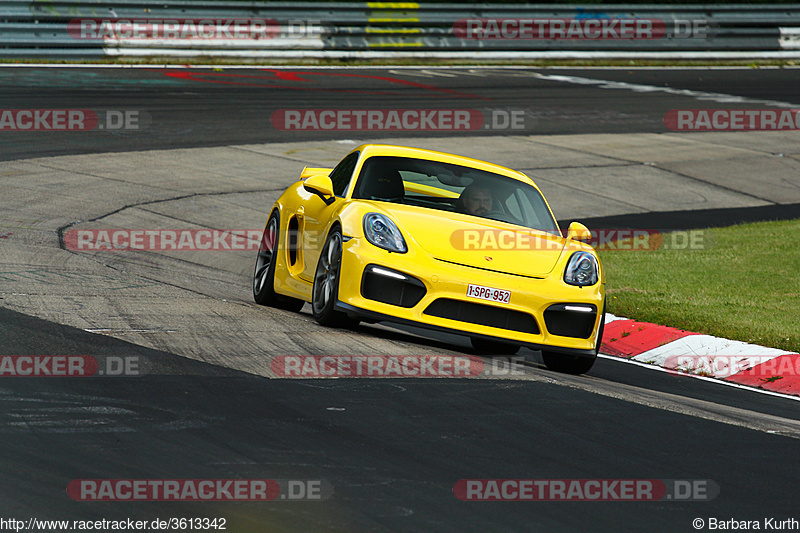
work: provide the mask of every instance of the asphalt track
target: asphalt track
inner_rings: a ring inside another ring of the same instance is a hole
[[[671,109],[699,108],[697,96],[666,93],[658,89],[735,96],[746,100],[732,103],[730,98],[700,98],[704,108],[765,108],[761,101],[776,101],[800,105],[800,70],[794,69],[668,70],[468,69],[355,69],[343,71],[332,69],[187,69],[171,68],[119,69],[0,68],[0,95],[4,109],[76,109],[136,111],[140,117],[138,130],[75,132],[74,136],[18,131],[4,140],[0,160],[69,154],[335,139],[343,137],[341,131],[281,131],[269,126],[273,112],[289,109],[472,109],[484,111],[513,109],[525,111],[526,125],[522,131],[480,130],[472,134],[518,135],[522,134],[665,133],[664,114]],[[603,88],[595,84],[583,84],[581,80],[601,80],[646,86],[646,89]],[[397,136],[397,132],[369,132],[371,140]],[[418,137],[420,132],[406,132],[402,137]],[[571,81],[560,81],[552,77],[567,77]],[[439,132],[442,137],[453,132]]]
[[[464,339],[377,326],[334,332],[317,326],[309,315],[259,308],[247,299],[251,253],[211,255],[71,253],[59,247],[57,229],[78,226],[158,227],[239,227],[263,224],[265,211],[302,159],[320,164],[340,156],[349,146],[315,142],[342,140],[342,133],[275,132],[268,124],[273,109],[364,106],[365,93],[376,107],[456,107],[453,102],[488,109],[517,107],[541,109],[530,135],[610,134],[665,134],[662,118],[668,109],[732,106],[691,96],[544,80],[528,74],[456,75],[450,71],[359,70],[308,82],[281,79],[285,87],[266,89],[262,73],[236,72],[256,77],[258,85],[231,85],[165,76],[161,70],[51,69],[0,69],[3,108],[138,109],[151,118],[147,130],[117,133],[4,132],[1,173],[5,191],[0,282],[0,355],[137,356],[148,362],[147,374],[139,377],[49,378],[4,378],[0,384],[2,447],[0,506],[5,517],[79,520],[172,517],[226,517],[231,531],[693,531],[692,519],[753,520],[799,518],[793,501],[800,467],[794,459],[800,434],[798,402],[601,359],[587,376],[567,377],[544,370],[535,352],[522,352],[529,362],[515,376],[489,379],[365,379],[307,380],[268,379],[269,358],[283,354],[471,354]],[[64,491],[70,479],[326,479],[334,494],[324,501],[256,503],[75,502]],[[473,478],[550,479],[665,479],[714,480],[721,492],[710,502],[462,502],[452,495],[456,480]],[[545,75],[559,75],[741,96],[751,108],[770,107],[757,101],[798,102],[798,70],[720,71],[535,71]],[[779,179],[751,185],[733,175],[721,183],[705,174],[704,204],[662,192],[664,205],[687,206],[659,219],[661,227],[700,226],[742,218],[796,218],[798,206]],[[530,154],[511,152],[521,145],[506,132],[476,132],[474,140],[426,137],[429,144],[453,142],[466,150],[491,151],[518,168],[537,168],[553,191],[558,213],[580,214],[583,199],[558,188],[559,171],[534,162],[542,147],[529,142]],[[634,226],[657,211],[625,189],[593,218]],[[792,138],[727,139],[724,150],[769,143],[792,159]],[[204,148],[208,151],[127,154],[151,149]],[[578,157],[587,163],[596,137],[590,137]],[[252,147],[289,140],[298,142],[274,150]],[[259,187],[257,177],[265,172],[252,161],[268,161],[268,176]],[[617,170],[619,178],[643,169],[632,166]],[[554,157],[567,159],[569,150],[552,147]],[[29,161],[36,156],[88,155]],[[426,86],[388,82],[389,77]]]
[[[690,531],[693,518],[791,518],[797,510],[790,495],[799,473],[795,460],[798,435],[786,437],[617,399],[557,383],[561,377],[537,368],[526,380],[269,380],[227,370],[2,310],[2,334],[15,353],[144,356],[153,363],[152,374],[136,378],[8,379],[2,385],[3,510],[7,516],[67,520],[106,520],[182,517],[226,517],[230,531],[453,531],[668,531]],[[65,487],[71,479],[191,479],[327,479],[333,486],[333,498],[324,501],[256,503],[110,502],[74,502],[67,497]],[[691,502],[462,502],[453,498],[454,481],[467,478],[598,479],[711,479],[721,487],[715,500]],[[792,416],[797,410],[776,399],[668,376],[605,360],[582,383],[608,382],[617,390],[625,382],[678,395],[702,396],[720,406],[731,403]]]

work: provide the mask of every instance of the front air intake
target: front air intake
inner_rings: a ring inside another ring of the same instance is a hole
[[[444,298],[440,298],[431,303],[425,310],[424,314],[457,321],[532,334],[539,334],[540,330],[533,316],[523,312],[482,304]]]

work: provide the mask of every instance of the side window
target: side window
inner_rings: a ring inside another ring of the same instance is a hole
[[[349,183],[359,157],[359,152],[354,152],[349,155],[338,164],[333,170],[330,175],[333,185],[334,194],[341,197],[344,193]]]

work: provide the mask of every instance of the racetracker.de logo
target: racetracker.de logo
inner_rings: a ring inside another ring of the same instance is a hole
[[[104,130],[136,130],[140,129],[149,122],[149,115],[133,110],[109,110],[97,111],[86,109],[0,109],[0,131],[81,131]]]
[[[72,229],[65,233],[63,238],[66,249],[77,251],[86,251],[90,250],[103,251],[258,251],[263,234],[262,230],[230,229],[185,229],[181,230],[155,229]]]
[[[243,480],[219,480],[180,479],[166,480],[140,479],[90,479],[88,480],[72,480],[67,487],[67,493],[71,499],[85,501],[112,501],[119,500],[164,501],[179,500],[194,501],[272,501],[280,495],[280,487],[276,481],[267,479]]]
[[[274,128],[283,131],[301,130],[306,131],[461,131],[488,130],[526,130],[526,112],[522,109],[498,109],[485,111],[474,109],[300,109],[280,109],[271,114],[271,123]]]
[[[660,39],[666,35],[666,24],[661,19],[589,18],[477,18],[475,19],[460,19],[452,26],[456,38],[467,40],[494,40],[498,39],[531,40],[554,40],[558,39],[573,40],[639,40]]]
[[[674,131],[777,131],[796,130],[800,129],[800,110],[776,110],[756,109],[752,110],[732,109],[674,109],[667,112],[663,120],[666,127]]]
[[[144,359],[137,356],[102,356],[72,355],[22,355],[16,356],[6,355],[0,357],[0,378],[5,377],[94,377],[98,376],[117,377],[137,377],[146,373],[146,365]]]
[[[77,109],[1,109],[0,114],[0,131],[84,131],[94,129],[98,124],[98,116],[93,110]]]
[[[324,479],[307,480],[265,479],[75,479],[68,484],[66,491],[71,499],[81,501],[233,501],[322,500],[330,498],[333,493],[333,487]]]
[[[686,354],[682,355],[671,355],[666,358],[662,366],[672,375],[691,374],[722,379],[744,372],[765,382],[777,380],[786,377],[800,375],[800,357],[782,357],[774,355],[705,355]]]
[[[661,501],[665,500],[686,501],[705,501],[713,499],[719,494],[719,487],[716,482],[709,480],[612,479],[461,479],[454,484],[453,493],[456,498],[467,501]]]
[[[505,361],[486,364],[480,357],[474,356],[427,355],[423,356],[409,355],[402,356],[362,355],[347,356],[343,355],[318,356],[310,355],[287,355],[275,357],[270,364],[275,375],[288,378],[382,377],[392,378],[409,377],[449,377],[464,378],[481,376],[484,371],[509,374],[514,367],[513,362]]]
[[[67,32],[73,39],[84,40],[145,39],[186,39],[209,40],[261,39],[270,39],[280,35],[280,26],[274,19],[252,18],[172,18],[168,19],[146,18],[81,18],[71,20],[67,26]]]
[[[709,247],[706,230],[672,231],[665,232],[651,229],[601,229],[591,231],[591,238],[584,241],[597,250],[620,251],[692,250],[701,250]],[[460,250],[489,251],[511,250],[518,251],[547,250],[560,250],[563,246],[563,242],[548,235],[521,231],[493,229],[458,229],[451,234],[450,241],[453,247]]]

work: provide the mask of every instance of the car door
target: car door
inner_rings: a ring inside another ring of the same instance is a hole
[[[316,194],[301,206],[303,213],[298,212],[298,218],[302,219],[301,227],[303,248],[303,271],[301,276],[305,281],[313,282],[320,251],[324,244],[326,237],[325,230],[331,217],[336,211],[343,200],[344,194],[353,174],[359,158],[359,152],[352,152],[345,157],[333,170],[330,175],[335,196],[333,202],[328,205]]]

